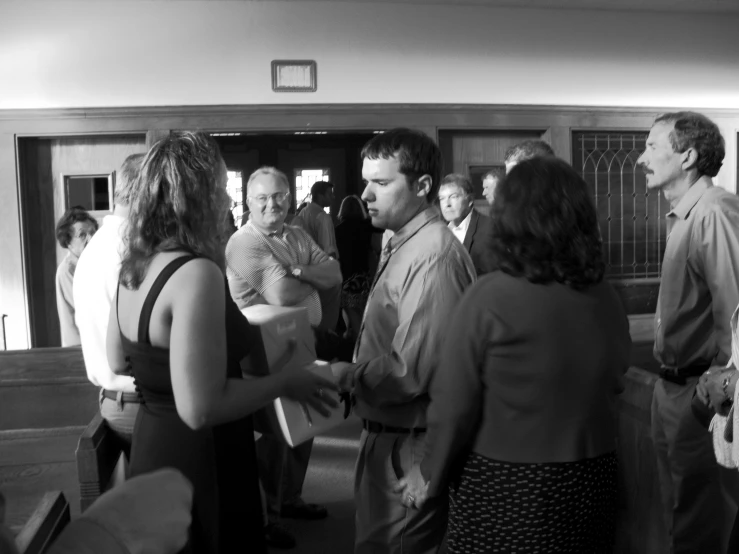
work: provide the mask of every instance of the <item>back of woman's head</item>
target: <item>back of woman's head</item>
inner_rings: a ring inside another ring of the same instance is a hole
[[[367,219],[367,214],[360,198],[356,195],[351,195],[344,198],[342,201],[339,209],[337,218],[340,222],[346,220],[363,220]]]
[[[553,157],[526,160],[515,166],[498,186],[490,214],[493,219],[493,251],[501,270],[515,276],[524,277],[533,283],[559,282],[579,291],[602,281],[605,269],[602,254],[602,244],[595,207],[586,183],[568,163]]]
[[[149,263],[157,252],[182,250],[211,259],[222,266],[223,262],[221,235],[225,232],[226,216],[229,205],[229,198],[225,189],[226,170],[217,145],[211,137],[201,132],[175,132],[159,141],[147,153],[142,164],[138,192],[131,205],[128,219],[127,248],[122,261],[121,280],[127,287],[136,289],[142,282]]]

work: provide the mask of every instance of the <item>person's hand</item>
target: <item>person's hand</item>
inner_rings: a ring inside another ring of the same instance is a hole
[[[333,395],[340,389],[333,381],[317,375],[305,367],[297,367],[284,370],[279,373],[282,380],[282,391],[281,395],[311,407],[324,417],[328,417],[332,414],[330,408],[335,408],[339,406],[338,396]]]
[[[727,397],[732,400],[736,381],[735,378],[730,381],[729,387],[724,392],[723,383],[725,378],[730,376],[737,371],[733,368],[727,369],[720,367],[712,367],[701,376],[696,387],[696,394],[706,405],[710,405],[718,414],[724,412],[723,405],[726,401]]]
[[[351,392],[354,384],[353,382],[354,372],[354,365],[350,363],[339,361],[331,364],[331,369],[335,379],[338,384],[341,391],[346,392]]]
[[[424,479],[421,473],[419,464],[414,464],[408,473],[403,478],[399,479],[398,484],[394,487],[394,491],[399,494],[400,500],[402,504],[408,507],[422,508],[428,497],[428,492],[429,484]]]
[[[174,554],[180,551],[187,543],[191,517],[193,490],[192,483],[180,472],[170,467],[135,477],[108,491],[98,498],[79,518],[93,521],[104,528],[126,546],[131,554]]]

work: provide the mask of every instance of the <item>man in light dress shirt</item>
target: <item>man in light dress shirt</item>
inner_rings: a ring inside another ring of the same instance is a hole
[[[318,327],[323,317],[318,291],[335,287],[341,283],[342,278],[338,262],[322,251],[306,232],[299,228],[284,223],[290,203],[289,183],[284,173],[272,167],[261,167],[250,176],[247,183],[247,200],[251,215],[247,223],[231,236],[226,249],[227,273],[230,292],[239,309],[259,303],[283,306],[306,307],[311,326]],[[281,440],[265,435],[256,443],[261,480],[266,494],[267,508],[272,514],[305,519],[319,519],[327,516],[325,507],[306,503],[301,499],[302,488],[309,462],[312,445],[312,440],[291,449]]]
[[[344,389],[354,392],[356,414],[364,420],[355,475],[355,554],[384,553],[427,554],[439,552],[445,534],[447,519],[447,497],[443,494],[421,509],[413,508],[413,499],[400,497],[396,489],[399,476],[408,472],[422,451],[426,430],[427,389],[438,360],[438,348],[453,310],[466,288],[475,280],[475,270],[468,253],[442,220],[435,204],[440,178],[441,154],[435,143],[423,133],[407,129],[395,129],[376,136],[366,144],[362,152],[362,175],[366,185],[362,196],[375,227],[394,231],[383,250],[375,282],[369,297],[352,364],[337,363],[334,368]]]
[[[470,179],[460,174],[448,174],[441,182],[438,199],[442,215],[455,236],[465,247],[470,254],[478,277],[493,270],[494,266],[490,249],[492,222],[490,217],[480,214],[474,207],[474,190]]]
[[[305,230],[325,253],[334,258],[338,258],[338,251],[332,217],[324,211],[326,207],[331,206],[334,201],[333,184],[326,181],[318,181],[311,186],[311,202],[296,215],[290,223]],[[341,285],[328,289],[319,291],[323,315],[320,327],[333,331],[338,323],[341,307],[340,299],[341,295]]]
[[[89,380],[95,385],[101,387],[100,407],[102,416],[112,431],[119,437],[122,450],[129,457],[134,425],[140,402],[135,390],[133,376],[115,375],[108,365],[106,341],[110,310],[116,295],[124,243],[124,236],[129,207],[137,192],[138,179],[144,154],[135,154],[126,158],[118,173],[114,200],[115,204],[113,214],[105,216],[102,226],[89,242],[78,262],[73,287],[73,292],[76,309],[75,320],[79,330],[85,366]]]
[[[725,551],[732,520],[736,511],[739,472],[719,467],[715,459],[711,434],[698,421],[693,412],[696,385],[700,379],[720,379],[720,373],[699,377],[712,366],[725,367],[731,356],[730,317],[739,300],[739,197],[713,185],[711,178],[719,172],[725,152],[724,141],[717,126],[703,115],[691,112],[663,114],[657,118],[648,136],[645,150],[637,164],[644,170],[648,189],[662,191],[672,210],[667,215],[667,239],[655,320],[654,356],[663,366],[661,377],[655,384],[651,413],[652,436],[656,449],[661,490],[671,550],[675,554]]]

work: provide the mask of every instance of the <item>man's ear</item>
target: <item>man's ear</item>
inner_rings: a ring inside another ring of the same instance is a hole
[[[682,166],[683,170],[688,170],[693,169],[697,165],[698,159],[698,155],[697,151],[693,148],[689,148],[684,152],[682,154]]]
[[[431,176],[427,174],[424,174],[417,180],[416,185],[416,193],[418,197],[426,197],[432,188],[433,180]]]

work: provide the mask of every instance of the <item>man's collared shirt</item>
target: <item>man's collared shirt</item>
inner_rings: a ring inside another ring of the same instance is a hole
[[[713,186],[710,178],[704,176],[690,188],[672,211],[667,214],[669,231],[662,268],[662,276],[655,318],[655,358],[667,367],[685,367],[696,364],[726,364],[731,356],[731,339],[730,316],[739,303],[739,197],[719,187]]]
[[[464,243],[465,237],[469,227],[472,214],[474,207],[473,207],[459,225],[455,226],[453,221],[449,222],[448,226],[458,240],[462,243]]]
[[[57,269],[55,281],[56,291],[56,301],[60,325],[61,341],[62,347],[80,345],[80,339],[79,332],[75,323],[75,309],[73,295],[73,284],[76,266],[78,260],[76,256],[68,251]]]
[[[449,230],[436,209],[429,208],[416,216],[391,238],[391,254],[369,297],[356,354],[354,373],[356,402],[355,411],[362,418],[399,427],[425,427],[429,383],[438,362],[439,347],[445,334],[444,330],[464,291],[477,278],[472,260],[464,247]]]
[[[263,295],[266,290],[283,278],[293,278],[288,271],[288,266],[320,264],[330,259],[303,230],[289,225],[283,225],[282,232],[266,234],[257,229],[250,220],[231,236],[226,249],[227,273],[230,292],[237,306],[242,309],[253,304],[264,303]],[[317,326],[323,317],[318,292],[314,289],[309,296],[292,307],[307,307],[310,325]]]
[[[111,370],[108,362],[106,344],[110,310],[114,308],[113,302],[117,291],[124,243],[122,235],[126,227],[124,218],[117,215],[106,215],[101,227],[90,240],[81,255],[78,262],[73,286],[75,307],[75,320],[80,336],[83,356],[88,377],[93,384],[112,391],[135,392],[134,380],[131,376],[117,375]]]
[[[292,224],[303,228],[319,246],[323,251],[332,256],[336,257],[338,253],[335,236],[335,232],[332,219],[330,215],[326,213],[322,207],[311,201],[293,220]]]

